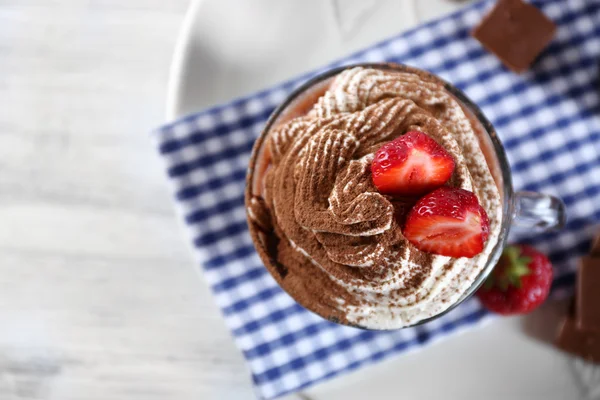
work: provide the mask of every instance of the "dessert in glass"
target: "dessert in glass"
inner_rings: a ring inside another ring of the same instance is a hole
[[[537,193],[513,192],[510,171],[504,150],[492,126],[477,107],[458,89],[430,73],[400,64],[361,64],[338,68],[316,77],[299,88],[273,113],[254,147],[248,172],[245,198],[250,232],[256,248],[266,267],[282,288],[304,307],[334,322],[369,329],[397,329],[423,323],[444,314],[469,297],[483,282],[501,255],[511,223],[541,229],[550,229],[564,224],[564,207],[559,199]]]

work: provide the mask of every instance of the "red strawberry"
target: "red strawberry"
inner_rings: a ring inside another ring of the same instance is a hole
[[[441,187],[419,200],[411,210],[404,225],[403,234],[414,246],[423,251],[453,257],[473,257],[482,251],[489,234],[489,220],[486,212],[480,205],[476,196],[471,192],[462,189],[449,187]]]
[[[529,245],[518,244],[506,247],[499,262],[477,294],[483,305],[488,309],[497,313],[505,315],[529,313],[539,306],[548,297],[553,277],[553,271],[552,266],[548,258]]]
[[[424,133],[416,131],[412,131],[384,145],[377,151],[371,166],[373,181],[378,190],[384,194],[401,196],[420,195],[427,193],[445,184],[451,176],[454,170],[455,164],[451,155],[433,139]]]

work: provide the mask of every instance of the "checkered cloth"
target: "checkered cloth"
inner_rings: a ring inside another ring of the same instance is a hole
[[[515,189],[546,192],[562,197],[568,207],[569,221],[563,232],[545,234],[525,239],[549,255],[556,266],[555,294],[571,291],[576,258],[587,251],[593,227],[600,218],[600,125],[598,67],[600,51],[600,0],[547,0],[534,2],[560,26],[555,40],[530,71],[520,76],[509,72],[468,34],[491,4],[491,0],[477,3],[457,13],[405,33],[314,72],[256,94],[193,115],[161,128],[157,133],[159,151],[166,163],[168,176],[174,185],[176,202],[191,236],[198,261],[238,345],[246,357],[258,395],[267,399],[304,388],[315,383],[429,343],[441,337],[472,326],[489,316],[475,300],[469,300],[445,316],[423,326],[391,332],[366,331],[338,325],[324,320],[301,307],[280,288],[268,273],[254,249],[247,229],[244,202],[245,175],[252,145],[272,111],[295,87],[325,69],[349,63],[387,61],[400,62],[430,70],[464,90],[494,124],[506,148],[512,166]]]

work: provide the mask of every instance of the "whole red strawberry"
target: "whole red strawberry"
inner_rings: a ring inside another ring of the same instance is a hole
[[[407,240],[420,250],[436,254],[453,257],[473,257],[483,251],[485,243],[489,235],[489,220],[486,212],[480,204],[475,194],[463,189],[444,186],[430,193],[422,198],[414,205],[406,218],[402,231]]]
[[[477,294],[481,302],[487,309],[503,315],[522,314],[531,312],[544,302],[549,293],[553,277],[553,268],[547,257],[529,245],[518,244],[506,247],[499,262]]]
[[[450,154],[433,139],[423,132],[411,131],[380,147],[374,157],[371,167],[373,181],[379,192],[394,196],[411,196],[425,194],[443,185],[450,179],[455,167],[454,160]]]

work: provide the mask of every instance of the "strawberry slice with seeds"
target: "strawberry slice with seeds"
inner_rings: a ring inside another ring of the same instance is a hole
[[[482,252],[486,241],[489,235],[489,220],[486,212],[480,205],[476,196],[471,192],[458,188],[442,187],[427,195],[418,201],[408,214],[403,231],[404,236],[418,249],[435,254],[453,257],[466,257],[470,258]]]
[[[450,179],[455,167],[455,163],[451,155],[433,139],[423,132],[411,131],[384,145],[376,152],[371,168],[373,181],[380,193],[396,196],[409,196],[425,194],[443,185]]]

